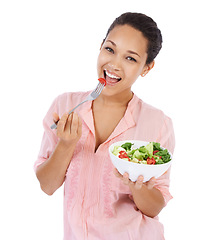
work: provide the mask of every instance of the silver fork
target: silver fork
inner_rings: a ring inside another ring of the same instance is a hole
[[[99,82],[95,90],[94,90],[87,96],[85,100],[80,103],[75,107],[68,113],[69,115],[78,107],[82,104],[88,101],[91,101],[95,99],[99,96],[103,89],[105,85],[104,83]],[[55,129],[57,128],[57,124],[59,120],[58,121],[54,123],[51,127],[51,129]]]

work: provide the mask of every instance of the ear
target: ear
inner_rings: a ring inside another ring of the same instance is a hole
[[[154,59],[151,63],[145,65],[140,75],[143,77],[154,67],[155,63]]]

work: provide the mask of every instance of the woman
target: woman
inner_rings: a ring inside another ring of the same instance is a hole
[[[55,99],[44,120],[44,135],[39,156],[35,164],[36,174],[43,191],[51,196],[65,181],[64,206],[64,240],[98,239],[113,240],[121,239],[125,240],[130,239],[157,240],[164,239],[162,225],[158,220],[157,215],[172,197],[169,192],[169,169],[164,175],[157,179],[153,178],[147,183],[143,183],[143,177],[139,176],[135,183],[130,181],[126,172],[123,176],[113,167],[109,156],[108,147],[116,141],[131,139],[159,142],[173,154],[174,148],[174,134],[171,120],[161,111],[145,103],[130,90],[132,86],[139,76],[144,77],[154,66],[154,60],[161,48],[162,42],[161,33],[156,24],[151,18],[139,13],[125,13],[115,20],[109,29],[100,49],[97,65],[98,78],[104,77],[107,84],[98,98],[94,101],[85,103],[69,116],[67,112],[84,99],[90,92],[65,93]],[[55,121],[59,120],[57,130],[51,130],[52,116]]]

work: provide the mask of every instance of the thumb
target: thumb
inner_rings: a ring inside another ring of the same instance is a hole
[[[55,111],[53,114],[53,121],[56,122],[60,120],[59,116]]]

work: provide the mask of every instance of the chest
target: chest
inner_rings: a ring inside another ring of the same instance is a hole
[[[126,108],[114,109],[116,108],[106,108],[108,109],[103,109],[93,110],[93,114],[95,130],[95,141],[96,139],[95,151],[96,151],[100,144],[101,144],[106,141],[113,132],[125,114]]]

